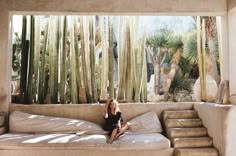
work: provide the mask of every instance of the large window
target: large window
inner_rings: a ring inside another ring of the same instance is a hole
[[[198,17],[182,16],[72,16],[29,16],[13,15],[12,82],[11,86],[12,98],[12,103],[22,103],[29,104],[36,103],[40,104],[47,103],[84,103],[101,102],[112,97],[124,102],[141,102],[170,100],[175,101],[190,101],[199,100],[194,94],[194,87],[199,90],[201,85],[196,81],[199,76],[203,77],[201,84],[207,89],[207,83],[219,83],[219,77],[220,73],[218,49],[216,17]],[[200,100],[206,98],[203,94]]]

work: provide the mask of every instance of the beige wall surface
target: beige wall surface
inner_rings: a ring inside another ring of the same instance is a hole
[[[0,3],[0,111],[4,111],[8,110],[8,106],[10,101],[10,90],[10,68],[9,70],[10,65],[10,61],[8,61],[8,60],[11,55],[9,55],[8,50],[8,44],[11,42],[8,42],[9,26],[9,19],[7,5],[4,0],[1,0]]]
[[[60,12],[79,13],[77,12],[84,13],[108,13],[115,14],[126,13],[124,14],[131,13],[137,13],[141,14],[146,13],[152,14],[161,13],[165,14],[166,13],[170,14],[171,13],[175,14],[178,13],[212,13],[221,14],[227,11],[227,5],[226,0],[183,0],[49,0],[9,0],[8,4],[13,11],[51,12]]]
[[[236,94],[236,72],[235,68],[236,52],[236,43],[235,45],[236,37],[236,10],[231,10],[233,11],[229,11],[228,16],[229,28],[228,26],[229,34],[229,57],[229,73],[230,91],[230,95],[234,97],[235,98],[230,98],[231,102],[232,103],[236,104],[236,98],[235,100]]]
[[[208,103],[204,103],[200,104],[194,104],[194,109],[198,111],[198,116],[202,119],[203,123],[204,126],[207,127],[208,132],[209,136],[213,138],[213,144],[219,151],[219,156],[234,156],[236,155],[236,151],[235,147],[236,143],[236,136],[235,134],[236,130],[236,126],[234,123],[236,119],[236,106],[227,105],[223,105]]]
[[[236,0],[228,0],[227,4],[228,2],[228,10],[231,10],[236,7]]]

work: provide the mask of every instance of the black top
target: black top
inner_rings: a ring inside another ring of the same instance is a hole
[[[111,135],[112,131],[116,128],[118,128],[118,125],[117,124],[119,119],[121,123],[122,121],[123,123],[123,119],[121,113],[122,112],[117,112],[117,113],[118,114],[114,115],[110,113],[108,113],[108,118],[105,118],[106,122],[105,121],[104,129],[105,131],[109,131],[109,135]]]

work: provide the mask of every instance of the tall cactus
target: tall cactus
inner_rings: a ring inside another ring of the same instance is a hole
[[[66,53],[67,47],[66,49],[67,35],[67,16],[64,16],[63,21],[63,26],[62,43],[62,50],[60,54],[61,54],[60,60],[61,58],[60,65],[60,71],[61,69],[60,76],[60,103],[65,103],[66,101],[66,93],[65,89],[67,73],[66,70]]]
[[[41,33],[41,29],[40,16],[35,16],[35,36],[34,51],[35,55],[33,56],[35,56],[34,61],[35,65],[34,63],[34,77],[35,81],[34,86],[34,94],[39,94],[39,71],[40,55],[40,43]],[[37,102],[37,99],[35,99],[36,101],[34,102]]]
[[[105,21],[106,23],[106,17],[102,16],[100,21],[101,33],[101,38],[102,54],[102,66],[101,83],[101,93],[100,98],[101,100],[105,100],[107,98],[106,94],[107,96],[107,74],[108,70],[107,66],[108,58],[107,54],[108,54],[107,50],[106,33],[106,26]]]
[[[72,64],[71,65],[71,85],[72,83],[71,88],[71,95],[72,103],[76,104],[77,102],[78,104],[78,90],[76,77],[78,70],[76,67],[76,58],[77,60],[76,56],[75,45],[76,44],[78,43],[75,43],[75,31],[74,26],[76,21],[75,21],[75,17],[72,17],[72,21],[71,19],[72,24],[71,24],[72,26],[70,34],[71,34],[71,44],[70,44],[71,46],[70,51],[71,49],[70,54],[70,60]]]
[[[33,101],[33,95],[34,97],[33,93],[34,79],[34,43],[35,43],[34,41],[35,37],[34,39],[35,33],[35,21],[34,16],[31,16],[30,25],[30,53],[29,66],[28,81],[27,85],[28,89],[27,92],[27,96],[28,98],[27,103],[31,104]]]
[[[123,17],[119,17],[119,24],[118,43],[118,48],[119,60],[118,58],[119,64],[118,66],[119,70],[119,78],[118,85],[119,83],[118,94],[117,99],[121,101],[124,100],[125,96],[125,86],[126,70],[126,66],[127,62],[125,61],[124,61],[126,57],[125,56],[125,50],[126,36],[124,32],[125,18]]]
[[[202,81],[203,79],[202,86],[203,84],[202,89],[203,89],[201,93],[202,95],[202,100],[205,101],[206,101],[207,97],[206,99],[206,32],[205,25],[206,27],[205,20],[203,17],[202,22]]]
[[[203,88],[203,76],[202,72],[203,74],[202,69],[203,69],[202,64],[202,55],[201,40],[201,23],[200,16],[197,16],[197,43],[198,59],[198,67],[199,71],[200,83],[201,88],[200,90],[201,94],[199,95],[201,95],[201,99],[203,99],[203,92],[202,94]]]
[[[143,62],[143,67],[142,71],[143,75],[142,84],[142,90],[141,94],[142,100],[143,102],[147,102],[147,68],[146,55],[144,55]],[[146,41],[143,42],[146,43]],[[145,43],[144,46],[145,48]]]
[[[46,52],[48,48],[48,42],[49,26],[49,22],[47,19],[46,21],[44,33],[43,46],[41,57],[41,63],[39,73],[39,88],[38,103],[42,104],[44,103],[45,93],[45,75],[46,77],[45,65],[46,59],[45,61],[46,53]]]
[[[96,81],[95,72],[96,74],[95,67],[95,54],[94,49],[95,45],[94,28],[94,21],[93,17],[89,17],[89,32],[90,48],[90,59],[91,75],[91,82],[92,92],[93,102],[97,102],[97,96]]]
[[[27,17],[25,16],[23,16],[22,27],[22,45],[21,62],[21,68],[20,85],[20,93],[21,101],[22,103],[26,103],[27,99],[26,92],[27,74],[28,58],[28,47],[26,39],[27,31]]]
[[[81,16],[80,19],[80,29],[81,43],[81,47],[82,63],[83,77],[86,94],[88,103],[89,102],[93,101],[92,100],[89,89],[88,81],[87,72],[86,59],[85,54],[86,56],[85,51],[85,45],[84,30],[84,25],[83,27],[84,23],[83,16]]]
[[[127,50],[126,52],[127,54],[127,59],[124,61],[127,61],[126,79],[126,101],[129,102],[133,101],[133,80],[132,73],[133,75],[132,67],[132,63],[133,63],[135,62],[131,62],[132,58],[131,40],[131,36],[130,23],[128,20],[126,23],[126,35],[127,41],[126,39],[127,48],[126,46]]]
[[[49,51],[49,55],[50,61],[49,59],[50,67],[50,80],[49,78],[50,86],[50,91],[51,103],[58,103],[58,59],[59,41],[59,22],[58,17],[54,16],[51,16],[50,19],[50,34]]]
[[[113,17],[111,16],[110,15],[108,21],[109,19],[109,72],[108,70],[109,76],[108,74],[109,82],[109,96],[110,98],[114,98],[114,83],[113,76],[114,78],[113,69]]]
[[[144,76],[143,69],[145,65],[143,60],[146,59],[145,51],[144,47],[145,43],[145,36],[144,34],[140,45],[138,51],[137,56],[138,54],[137,59],[138,57],[137,64],[138,65],[137,68],[136,82],[135,89],[135,94],[134,101],[136,102],[140,102],[140,96],[142,89],[143,83],[146,83],[143,80]]]

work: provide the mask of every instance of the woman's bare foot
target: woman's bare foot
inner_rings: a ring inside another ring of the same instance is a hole
[[[108,138],[106,142],[109,144],[112,144],[113,140],[114,139],[109,138],[109,140]]]

